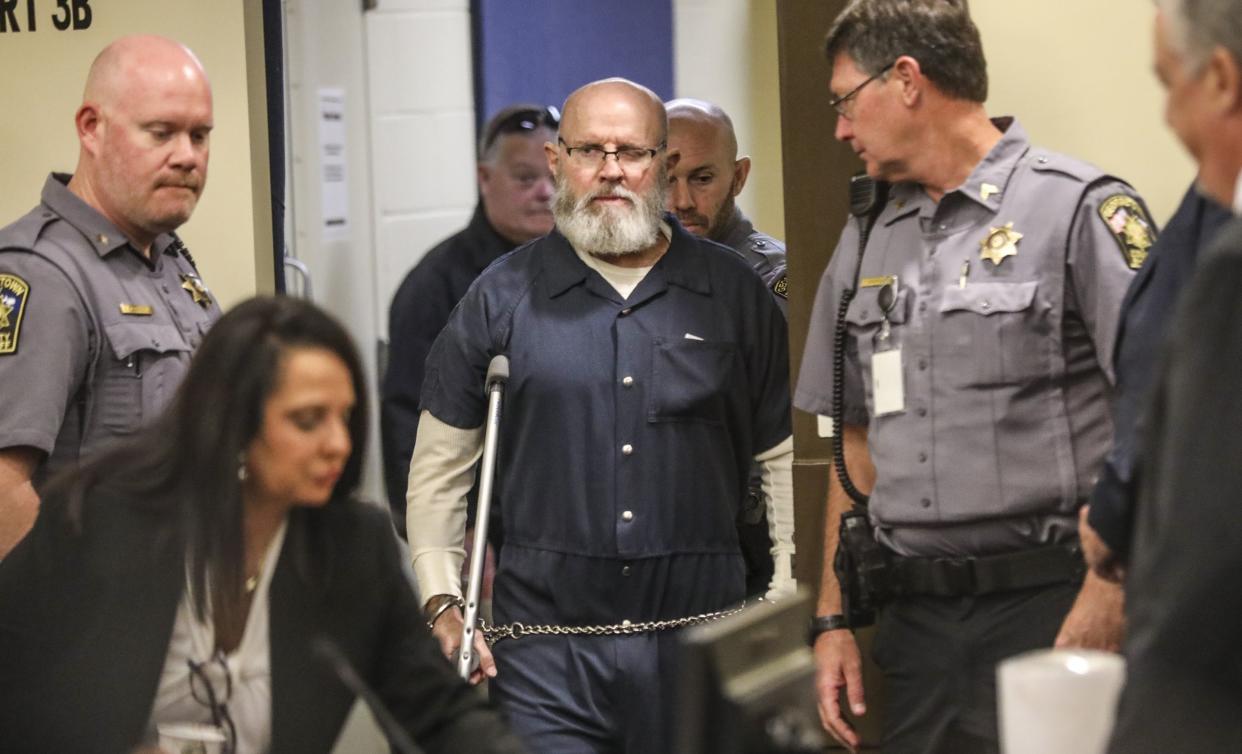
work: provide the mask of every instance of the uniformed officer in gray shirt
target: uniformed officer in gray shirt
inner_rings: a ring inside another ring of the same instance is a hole
[[[782,313],[786,312],[788,285],[786,277],[786,251],[782,242],[757,230],[735,203],[747,180],[751,166],[750,157],[738,155],[738,146],[732,120],[724,110],[715,104],[698,99],[680,98],[665,103],[669,126],[668,137],[669,151],[680,155],[680,160],[669,172],[668,209],[688,231],[728,247],[737,253],[760,275]],[[773,574],[772,544],[763,501],[760,473],[755,466],[738,517],[739,538],[747,569],[747,594],[763,594]]]
[[[177,387],[202,336],[219,314],[217,303],[203,283],[188,252],[172,231],[189,219],[206,182],[213,99],[203,67],[191,51],[170,39],[133,35],[113,42],[93,62],[75,120],[81,150],[74,175],[52,174],[46,181],[39,206],[0,232],[0,406],[0,559],[21,539],[33,523],[38,507],[38,489],[52,472],[71,465],[156,416]]]
[[[729,247],[742,256],[763,279],[784,314],[787,305],[786,252],[783,242],[757,230],[736,205],[735,200],[745,186],[751,167],[750,157],[738,155],[738,145],[731,118],[717,105],[697,99],[681,98],[665,103],[669,124],[669,150],[681,154],[680,162],[670,172],[668,208],[688,231]]]
[[[1108,400],[1113,382],[1111,358],[1121,300],[1156,233],[1143,203],[1126,184],[1081,161],[1032,146],[1017,120],[986,115],[987,75],[979,34],[962,3],[939,0],[859,0],[846,7],[827,36],[837,137],[854,148],[872,177],[893,183],[860,257],[859,223],[847,224],[818,290],[794,404],[811,413],[830,415],[833,402],[833,340],[840,303],[848,290],[855,291],[845,315],[843,423],[846,463],[862,491],[870,491],[869,516],[879,543],[889,552],[889,597],[881,609],[874,658],[886,677],[884,752],[969,752],[998,750],[994,665],[1009,655],[1051,645],[1117,646],[1117,590],[1092,576],[1084,585],[1074,522],[1111,440]],[[855,715],[866,713],[857,643],[841,619],[841,590],[831,567],[841,513],[851,505],[834,474],[830,484],[825,560],[815,641],[821,718],[830,732],[852,747],[859,738],[840,712],[841,691]]]

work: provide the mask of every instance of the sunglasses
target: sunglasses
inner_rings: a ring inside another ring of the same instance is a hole
[[[559,127],[560,113],[555,107],[549,106],[541,109],[529,108],[516,110],[503,118],[491,123],[482,142],[481,153],[487,153],[502,135],[528,132],[532,132],[543,126],[554,131]]]

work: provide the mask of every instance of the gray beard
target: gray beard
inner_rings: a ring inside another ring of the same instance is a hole
[[[618,185],[608,190],[597,190],[576,198],[562,177],[558,175],[553,207],[556,226],[576,250],[605,258],[616,258],[639,253],[654,246],[658,241],[665,202],[667,179],[659,178],[652,189],[645,197]],[[634,203],[628,208],[590,207],[591,199],[601,195],[616,195],[628,198]]]

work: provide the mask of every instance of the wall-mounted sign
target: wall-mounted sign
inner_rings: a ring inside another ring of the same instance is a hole
[[[322,238],[326,241],[344,240],[349,234],[349,199],[347,181],[345,109],[345,92],[338,88],[321,88],[319,92],[320,112],[320,124],[319,128],[322,208]]]
[[[91,28],[93,12],[90,0],[0,0],[0,33],[14,33],[48,31],[54,29],[58,31],[72,30],[77,31]]]

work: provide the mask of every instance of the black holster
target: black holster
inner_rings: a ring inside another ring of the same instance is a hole
[[[889,595],[889,552],[877,542],[866,510],[854,508],[841,515],[838,545],[833,565],[840,587],[842,599],[842,613],[852,629],[870,625],[875,622],[876,612]]]

